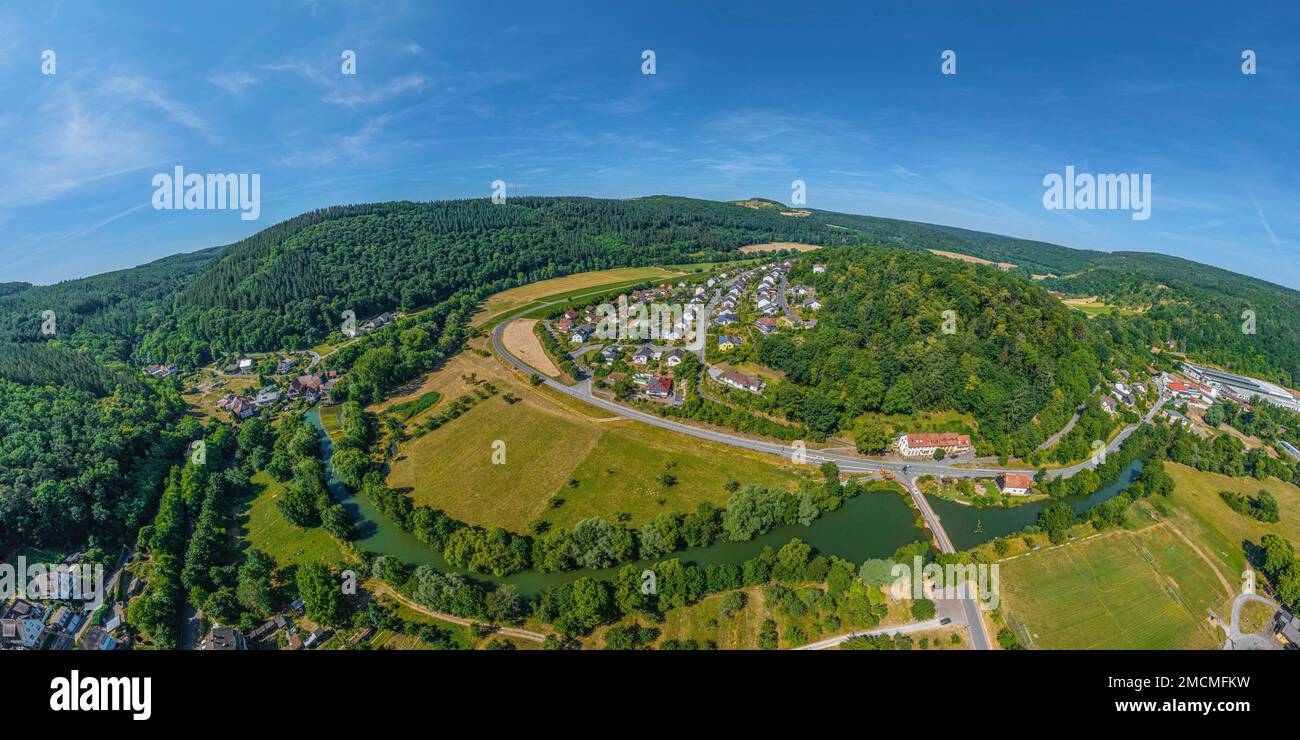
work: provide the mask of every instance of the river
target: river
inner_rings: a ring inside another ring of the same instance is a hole
[[[1041,511],[1056,501],[1051,500],[1039,501],[1009,508],[978,508],[935,497],[927,494],[927,498],[956,549],[962,551],[994,538],[1022,531],[1027,526],[1035,524]],[[1143,460],[1135,459],[1119,476],[1116,481],[1087,496],[1071,496],[1059,500],[1071,505],[1078,514],[1124,491],[1140,472],[1143,466]]]
[[[888,556],[905,544],[930,537],[928,532],[915,526],[916,517],[900,493],[866,492],[846,501],[839,510],[821,515],[810,527],[795,525],[781,527],[746,542],[718,541],[709,546],[686,549],[668,556],[700,565],[728,563],[739,565],[769,546],[775,549],[798,537],[824,555],[836,555],[855,563]],[[455,571],[442,556],[401,529],[378,510],[368,498],[352,494],[337,478],[329,462],[334,447],[321,424],[318,408],[313,408],[304,415],[320,432],[328,486],[356,522],[360,535],[356,545],[375,554],[394,556],[408,565],[428,564],[446,573]],[[1018,531],[1035,522],[1044,503],[1029,504],[1011,509],[978,509],[931,498],[931,502],[958,550],[965,549],[993,537]],[[511,583],[525,596],[534,596],[543,589],[567,583],[583,576],[611,578],[622,565],[602,570],[585,569],[545,574],[532,570],[501,577],[484,574],[471,574],[475,579],[496,584]],[[1078,497],[1077,510],[1119,493],[1130,479],[1122,474],[1123,485],[1109,486],[1088,497]],[[653,561],[638,561],[632,564],[639,568],[649,567]],[[983,533],[974,533],[978,519]]]

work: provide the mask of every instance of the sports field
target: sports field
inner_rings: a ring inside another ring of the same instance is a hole
[[[1225,609],[1229,598],[1212,568],[1166,525],[1156,525],[1137,532],[1121,531],[1020,557],[1001,564],[1002,612],[1026,644],[1038,649],[1213,649],[1222,645],[1222,635],[1207,622],[1207,608]]]
[[[1195,541],[1209,557],[1214,558],[1229,578],[1235,578],[1246,566],[1244,542],[1258,543],[1263,534],[1270,533],[1279,535],[1300,547],[1300,488],[1271,477],[1261,481],[1248,477],[1231,477],[1201,471],[1174,463],[1167,463],[1166,468],[1176,484],[1171,498],[1152,501],[1178,528]],[[1224,490],[1255,496],[1261,489],[1269,491],[1278,501],[1280,517],[1279,523],[1267,524],[1231,510],[1217,493]]]

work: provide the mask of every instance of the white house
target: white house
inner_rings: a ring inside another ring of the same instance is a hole
[[[936,450],[942,450],[948,455],[959,455],[973,450],[969,435],[952,433],[925,433],[921,434],[904,434],[899,437],[897,443],[900,454],[909,457],[933,456]]]

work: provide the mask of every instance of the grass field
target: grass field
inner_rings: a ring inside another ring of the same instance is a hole
[[[1300,547],[1300,488],[1271,477],[1261,482],[1252,478],[1239,478],[1198,471],[1193,468],[1168,462],[1165,466],[1175,482],[1174,494],[1169,498],[1152,501],[1183,532],[1197,542],[1206,553],[1220,562],[1231,580],[1246,567],[1244,542],[1257,544],[1264,533],[1278,534]],[[1267,524],[1232,511],[1217,493],[1224,490],[1255,496],[1261,489],[1269,491],[1278,501],[1280,520],[1277,524]]]
[[[533,304],[562,298],[568,299],[595,289],[604,290],[611,289],[623,284],[631,285],[648,280],[661,279],[678,276],[682,273],[658,267],[636,267],[587,272],[541,281],[503,291],[488,298],[471,323],[476,326],[483,325],[491,319],[500,317],[504,313]]]
[[[1034,649],[1213,649],[1222,644],[1222,637],[1207,622],[1207,609],[1226,605],[1228,597],[1213,570],[1166,525],[1158,525],[1136,532],[1120,531],[1001,563],[1002,612]]]
[[[1090,318],[1099,315],[1107,314],[1113,311],[1123,315],[1136,315],[1142,313],[1142,310],[1120,306],[1106,304],[1096,297],[1075,299],[1061,299],[1065,304],[1083,313]]]
[[[444,509],[450,515],[471,523],[523,532],[537,518],[565,527],[596,514],[610,519],[616,512],[628,512],[633,526],[661,512],[692,511],[701,501],[724,502],[729,494],[723,486],[730,480],[776,485],[793,483],[800,473],[778,459],[705,442],[635,422],[602,420],[583,415],[578,408],[553,403],[549,394],[510,380],[496,381],[500,388],[524,399],[512,405],[500,397],[492,398],[438,429],[402,444],[392,466],[388,484],[396,488],[410,488],[415,502]],[[505,441],[505,464],[491,463],[494,441]],[[658,480],[661,474],[673,475],[678,482],[667,487]],[[556,494],[565,501],[559,508],[550,506]]]
[[[261,550],[274,558],[279,567],[283,567],[307,561],[324,561],[335,562],[348,556],[341,543],[320,528],[300,529],[287,522],[276,506],[275,500],[285,485],[271,478],[265,471],[260,471],[252,477],[251,481],[255,496],[240,516],[244,537],[251,547]]]

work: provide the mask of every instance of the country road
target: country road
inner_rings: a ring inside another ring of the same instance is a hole
[[[793,650],[823,650],[837,646],[853,638],[867,636],[904,634],[942,627],[942,619],[936,618],[928,620],[889,627],[849,633],[825,639],[795,648]]]
[[[557,300],[521,310],[505,318],[493,328],[491,339],[493,349],[499,357],[524,374],[539,376],[544,384],[560,392],[629,419],[709,441],[793,459],[800,453],[808,463],[834,462],[842,472],[853,474],[873,473],[882,470],[895,474],[904,484],[935,538],[941,552],[952,553],[956,550],[926,498],[915,485],[914,479],[921,475],[975,478],[995,477],[1005,473],[1020,473],[1032,476],[1037,472],[1031,469],[956,467],[958,460],[921,460],[909,462],[872,459],[850,454],[808,449],[695,426],[660,417],[594,395],[589,378],[571,387],[538,373],[506,350],[501,338],[506,325],[520,316],[561,302]],[[960,599],[963,615],[976,650],[991,650],[991,642],[974,595],[966,594]],[[1099,455],[1082,462],[1046,472],[1047,479],[1072,476],[1085,469],[1096,469]],[[1138,427],[1138,423],[1126,427],[1104,448],[1107,453],[1115,451]],[[1152,407],[1141,421],[1147,424],[1168,399],[1162,396],[1161,401]]]
[[[719,443],[790,458],[797,452],[803,452],[809,462],[833,461],[843,472],[863,474],[883,469],[905,476],[927,473],[966,477],[987,477],[1005,472],[999,469],[954,468],[937,461],[926,463],[908,463],[870,460],[847,455],[812,450],[802,451],[793,446],[743,437],[734,434],[705,429],[666,419],[601,398],[592,393],[590,382],[581,382],[574,386],[568,386],[541,375],[515,357],[505,347],[501,337],[506,325],[523,313],[537,311],[537,306],[509,317],[494,327],[491,337],[494,352],[509,364],[527,375],[538,375],[544,384],[560,392],[614,413],[654,426]],[[961,599],[965,619],[975,649],[990,649],[990,641],[975,598],[969,595]],[[911,477],[905,477],[909,485],[909,491],[936,537],[942,552],[953,552],[953,546],[925,498],[911,483]],[[1030,474],[1034,471],[1018,471]]]

